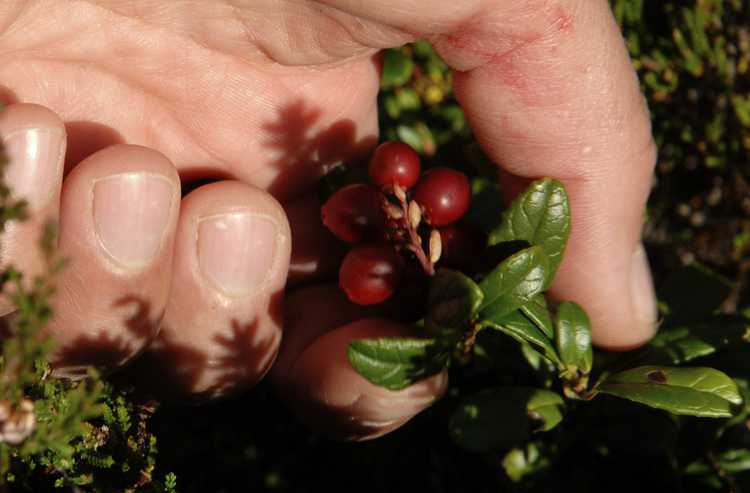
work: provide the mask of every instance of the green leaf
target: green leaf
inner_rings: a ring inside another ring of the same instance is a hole
[[[424,148],[421,135],[419,133],[414,127],[407,125],[402,124],[397,126],[396,131],[399,140],[409,145],[418,152],[423,152]]]
[[[448,363],[449,352],[442,349],[433,339],[399,338],[382,338],[358,340],[351,343],[348,348],[347,355],[350,362],[357,372],[372,383],[391,390],[401,390],[421,379],[439,373]]]
[[[558,425],[563,418],[564,402],[560,395],[550,391],[527,387],[503,387],[485,390],[464,400],[452,417],[449,425],[451,437],[456,444],[468,450],[480,452],[513,447],[528,440],[530,433],[548,431]]]
[[[381,89],[388,89],[406,84],[410,79],[412,75],[414,65],[412,59],[399,50],[387,50],[384,57],[381,81]]]
[[[731,417],[736,407],[742,404],[742,398],[735,382],[725,374],[715,369],[700,367],[689,368],[642,366],[608,376],[597,388],[598,391],[604,393],[631,400],[651,407],[668,411],[675,414],[703,417]]]
[[[681,323],[671,327],[661,329],[651,342],[626,361],[637,361],[641,364],[669,364],[676,365],[688,362],[698,358],[708,356],[723,348],[731,346],[738,347],[747,343],[750,336],[750,322],[742,316],[720,314],[713,316],[709,319],[691,323],[687,322]]]
[[[509,257],[502,262],[481,281],[479,285],[485,296],[480,308],[482,318],[497,320],[511,313],[530,301],[538,293],[543,289],[547,271],[547,259],[541,247],[529,247]]]
[[[659,298],[665,307],[671,321],[680,321],[693,322],[698,318],[709,316],[726,300],[732,289],[731,283],[711,270],[697,263],[693,263],[673,273],[659,290]]]
[[[550,462],[551,450],[545,449],[545,445],[541,440],[537,443],[532,441],[519,448],[515,448],[509,451],[503,458],[501,463],[505,472],[512,481],[516,483],[520,482],[526,477],[532,477],[536,474],[549,468]]]
[[[425,321],[426,327],[431,333],[447,329],[455,329],[462,330],[465,323],[474,316],[483,299],[483,294],[478,285],[465,275],[457,271],[446,269],[440,269],[432,279],[429,290],[427,315]]]
[[[521,311],[539,327],[550,339],[554,338],[554,328],[545,297],[541,292],[533,297],[531,301],[521,307]]]
[[[484,326],[500,331],[518,341],[522,343],[528,343],[544,356],[556,364],[560,364],[561,360],[551,342],[534,324],[519,311],[515,311],[500,319],[486,319],[481,322]]]
[[[590,373],[593,361],[593,354],[591,338],[591,326],[590,321],[586,313],[580,306],[573,302],[565,301],[559,305],[557,313],[556,344],[559,355],[565,367],[576,369],[585,374]]]
[[[716,457],[716,461],[725,472],[732,474],[738,474],[750,470],[750,450],[742,448],[743,449],[732,449],[724,451]],[[688,465],[685,469],[685,474],[694,475],[710,474],[715,472],[712,466],[701,460]]]
[[[549,259],[548,278],[545,288],[553,277],[562,259],[570,229],[570,211],[567,194],[562,184],[556,180],[545,178],[534,182],[520,195],[513,202],[510,208],[504,213],[501,225],[489,234],[489,245],[494,245],[501,242],[523,240],[542,247]]]

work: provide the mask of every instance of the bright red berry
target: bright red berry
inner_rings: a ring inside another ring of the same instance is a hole
[[[445,167],[437,167],[429,170],[421,177],[414,191],[413,198],[425,209],[429,222],[434,226],[443,226],[451,224],[460,219],[469,209],[471,194],[468,178],[461,172]]]
[[[378,146],[370,162],[369,173],[371,181],[378,186],[390,186],[396,183],[405,189],[409,189],[417,183],[420,173],[420,159],[417,153],[407,144],[396,141],[389,141]]]
[[[322,223],[335,235],[342,240],[349,242],[357,242],[366,237],[377,237],[379,232],[385,229],[385,217],[381,209],[380,196],[377,190],[371,186],[364,184],[352,184],[337,190],[327,201],[321,209]]]
[[[398,254],[390,244],[384,243],[365,243],[354,247],[345,257],[341,265],[339,273],[339,285],[352,302],[362,305],[371,305],[381,303],[388,299],[394,292],[398,286],[401,276],[402,265]]]

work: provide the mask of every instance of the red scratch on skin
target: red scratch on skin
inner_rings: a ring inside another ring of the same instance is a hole
[[[493,57],[493,52],[489,50],[484,49],[480,44],[476,42],[477,37],[477,33],[473,32],[456,32],[458,33],[448,35],[446,38],[446,42],[451,46],[463,52],[468,52],[469,54],[479,58],[478,62],[481,64],[485,64],[491,61]]]
[[[573,25],[573,20],[572,16],[568,15],[562,7],[558,6],[555,12],[555,20],[554,24],[559,32],[571,32]]]
[[[536,107],[549,104],[549,94],[539,93],[534,74],[529,75],[528,67],[536,65],[538,70],[544,59],[553,59],[556,55],[558,43],[545,43],[545,39],[558,37],[561,32],[568,36],[573,30],[573,19],[562,7],[558,6],[547,14],[543,29],[531,32],[511,33],[497,33],[474,28],[465,28],[444,38],[446,42],[466,58],[470,58],[474,67],[484,67],[489,70],[527,106]],[[532,49],[541,45],[539,50]]]

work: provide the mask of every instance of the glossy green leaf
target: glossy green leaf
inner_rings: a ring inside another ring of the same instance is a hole
[[[586,375],[591,371],[593,360],[593,355],[591,335],[591,324],[586,312],[574,302],[566,301],[560,304],[557,311],[556,344],[560,358],[566,367],[576,369]]]
[[[530,302],[522,306],[521,307],[521,311],[541,329],[547,337],[551,339],[554,338],[555,331],[551,316],[547,304],[546,298],[541,292],[532,298]]]
[[[675,321],[693,322],[697,319],[711,315],[730,294],[732,287],[731,283],[713,271],[697,263],[693,263],[673,273],[659,289],[659,297],[669,316],[670,320]]]
[[[562,259],[570,230],[570,210],[567,195],[563,186],[560,182],[549,178],[545,178],[534,182],[520,195],[513,202],[508,210],[504,213],[501,224],[489,234],[489,244],[493,245],[501,242],[523,240],[542,247],[547,255],[549,260],[548,278],[547,286],[554,275]]]
[[[560,364],[561,360],[552,344],[551,340],[544,335],[539,328],[519,311],[515,311],[499,319],[483,319],[481,323],[485,326],[499,331],[522,343],[528,343],[541,354],[556,364]]]
[[[530,301],[537,294],[543,289],[547,270],[547,259],[541,247],[530,247],[510,256],[502,262],[481,281],[479,285],[484,295],[484,299],[480,307],[481,317],[493,320],[498,320],[511,313]]]
[[[704,417],[731,417],[737,407],[742,404],[742,398],[736,384],[729,376],[715,369],[699,367],[690,368],[644,366],[609,375],[597,388],[600,392],[631,400],[645,405],[677,414]]]
[[[483,294],[478,285],[468,277],[460,272],[441,268],[431,280],[428,296],[428,306],[425,324],[427,329],[432,332],[448,329],[455,329],[464,330],[463,326],[476,312],[483,299]]]
[[[412,59],[399,50],[387,50],[384,56],[381,80],[381,89],[387,89],[406,84],[411,78],[414,66]]]
[[[688,362],[698,358],[708,356],[723,348],[731,346],[738,347],[748,344],[750,337],[750,321],[741,316],[721,314],[698,322],[684,322],[671,327],[661,329],[650,343],[635,354],[627,361],[637,361],[641,364],[671,364],[676,365]]]
[[[478,452],[509,448],[526,441],[531,433],[548,431],[558,425],[563,418],[564,402],[560,395],[550,391],[527,387],[501,387],[483,391],[464,400],[452,417],[449,426],[451,437],[455,443],[465,449]]]
[[[441,348],[433,339],[394,338],[357,340],[351,343],[347,352],[348,359],[357,372],[372,383],[391,390],[401,390],[421,379],[437,373],[445,367],[448,361],[449,353]]]
[[[661,329],[648,345],[636,351],[624,355],[618,363],[619,367],[635,366],[647,364],[678,365],[711,355],[722,349],[727,348],[739,349],[747,346],[750,336],[750,321],[744,317],[736,315],[716,314],[709,318],[691,322],[685,321]]]

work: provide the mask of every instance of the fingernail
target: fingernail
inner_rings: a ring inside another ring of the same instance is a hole
[[[9,162],[5,174],[6,181],[15,197],[27,200],[30,210],[36,210],[44,206],[50,200],[61,181],[60,177],[62,161],[62,147],[64,136],[60,131],[37,128],[25,128],[7,134],[4,140],[4,144]]]
[[[276,250],[278,232],[276,224],[270,218],[243,212],[236,212],[207,217],[200,221],[198,235],[198,260],[202,273],[220,291],[231,296],[246,296],[252,293],[267,280],[273,265]]]
[[[166,178],[156,175],[135,172],[115,175],[97,180],[94,186],[93,213],[96,232],[100,243],[105,252],[118,263],[127,268],[138,268],[146,266],[154,260],[162,243],[169,221],[174,190],[172,185]]]
[[[646,252],[641,243],[633,254],[632,263],[631,284],[633,308],[635,317],[640,329],[652,335],[655,331],[655,326],[657,318],[657,307],[655,293],[650,269]]]

